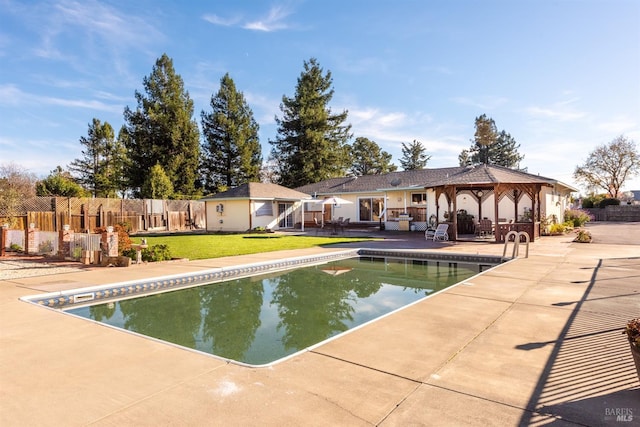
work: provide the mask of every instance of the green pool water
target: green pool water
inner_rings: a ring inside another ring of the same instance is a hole
[[[70,313],[127,330],[250,365],[265,365],[292,354],[416,301],[465,279],[479,272],[478,264],[458,263],[378,257],[360,257],[272,274],[239,279],[97,305],[68,309]]]

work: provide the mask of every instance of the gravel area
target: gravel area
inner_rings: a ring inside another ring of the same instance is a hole
[[[9,257],[5,258],[0,258],[0,280],[8,280],[40,276],[63,273],[76,272],[86,267],[79,263],[75,263],[66,261],[62,262],[54,261],[50,262],[43,258],[37,257],[32,258],[20,257]]]

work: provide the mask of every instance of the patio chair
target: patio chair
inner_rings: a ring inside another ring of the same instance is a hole
[[[493,232],[493,224],[491,220],[487,219],[481,219],[479,222],[479,226],[480,228],[479,233],[481,237],[484,236],[491,235]]]
[[[449,236],[448,235],[448,230],[449,224],[439,224],[435,231],[433,235],[433,241],[440,240],[448,240]]]
[[[433,237],[435,232],[435,228],[432,228],[430,227],[425,230],[425,239],[428,240],[433,240]]]
[[[318,232],[323,230],[324,226],[324,224],[317,220],[319,219],[315,217],[313,218],[315,225],[316,235],[318,235]]]
[[[339,225],[340,225],[341,231],[342,232],[344,233],[345,230],[348,226],[350,222],[350,218],[346,218],[343,222],[342,220]]]

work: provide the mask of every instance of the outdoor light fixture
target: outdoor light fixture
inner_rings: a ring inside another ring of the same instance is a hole
[[[484,191],[480,190],[477,192],[477,195],[480,199],[483,195],[483,192]]]

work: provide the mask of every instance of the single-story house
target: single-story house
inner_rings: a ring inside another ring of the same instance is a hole
[[[495,165],[478,165],[393,172],[389,174],[334,178],[300,187],[296,191],[311,195],[316,199],[337,196],[349,202],[337,205],[324,206],[318,203],[308,203],[303,216],[306,224],[314,224],[314,219],[321,218],[326,222],[338,217],[349,218],[352,223],[378,225],[387,230],[405,230],[424,231],[438,223],[449,222],[449,237],[455,239],[460,235],[473,234],[478,220],[489,219],[493,222],[495,241],[503,241],[507,231],[528,231],[532,240],[539,236],[541,219],[555,218],[562,223],[565,211],[570,205],[570,195],[578,190],[557,180]]]
[[[220,193],[200,199],[205,202],[206,230],[218,232],[242,232],[260,227],[272,230],[292,228],[297,224],[301,225],[305,207],[302,201],[311,199],[310,195],[275,184],[268,183],[250,182]]]

